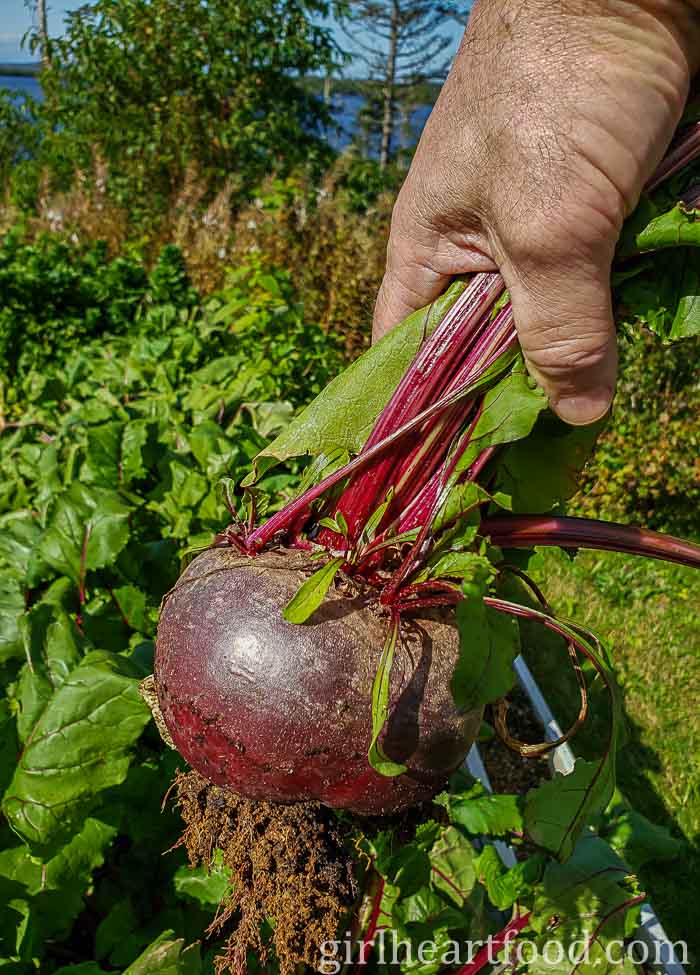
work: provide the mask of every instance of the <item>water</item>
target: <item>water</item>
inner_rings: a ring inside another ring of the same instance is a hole
[[[358,115],[362,107],[363,99],[360,95],[335,93],[332,98],[330,107],[334,122],[325,133],[327,140],[334,149],[341,150],[345,148],[353,141],[358,129]],[[424,105],[417,107],[411,114],[405,126],[397,126],[395,138],[399,148],[405,148],[416,144],[432,106]],[[21,94],[28,94],[39,100],[43,97],[39,80],[35,77],[13,76],[0,76],[0,87]],[[378,146],[370,146],[370,154],[377,156]]]
[[[39,100],[43,98],[43,96],[38,78],[34,77],[14,76],[0,76],[0,88],[8,89],[13,92],[27,94]]]

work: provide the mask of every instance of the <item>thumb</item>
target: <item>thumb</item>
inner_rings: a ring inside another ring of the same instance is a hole
[[[570,425],[587,425],[603,417],[609,409],[614,396],[617,368],[617,349],[610,288],[611,259],[599,267],[573,259],[563,266],[559,263],[524,272],[507,267],[501,269],[509,289],[520,342],[529,370],[549,395],[551,409]]]

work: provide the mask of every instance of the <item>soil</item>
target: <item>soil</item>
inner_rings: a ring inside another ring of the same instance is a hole
[[[524,757],[509,747],[497,735],[488,742],[478,747],[495,793],[512,793],[523,795],[551,777],[547,757]],[[543,739],[543,729],[533,712],[527,697],[521,689],[515,688],[508,696],[509,707],[507,714],[508,727],[513,737],[528,743],[540,743]],[[492,722],[492,716],[487,708],[486,720]]]
[[[174,785],[185,828],[180,844],[185,846],[191,864],[210,866],[217,848],[221,850],[232,883],[207,934],[227,936],[223,953],[216,961],[217,975],[227,972],[243,975],[250,952],[264,965],[274,957],[281,975],[293,975],[306,967],[319,970],[319,945],[336,938],[343,922],[347,924],[358,901],[357,860],[351,852],[356,834],[351,817],[346,821],[318,802],[284,804],[246,799],[214,784],[195,771],[179,774]],[[547,758],[524,758],[497,737],[479,747],[495,792],[524,794],[550,777]],[[424,803],[393,817],[367,817],[362,823],[367,836],[391,826],[408,842],[419,824],[441,812],[431,803]],[[514,738],[530,743],[542,741],[542,730],[524,693],[517,689],[509,696],[508,727]]]
[[[208,933],[219,935],[234,927],[216,964],[217,975],[227,971],[243,975],[249,950],[264,965],[274,951],[281,975],[290,975],[302,964],[318,969],[320,944],[335,938],[340,925],[356,901],[357,886],[354,878],[348,831],[333,813],[318,803],[276,804],[247,800],[208,782],[197,771],[178,775],[175,784],[178,805],[186,827],[180,843],[185,846],[192,865],[211,865],[216,848],[220,848],[231,877],[231,890],[223,900]],[[270,919],[274,924],[268,941],[261,932]]]

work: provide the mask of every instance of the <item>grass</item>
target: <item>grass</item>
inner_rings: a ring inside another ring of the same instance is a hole
[[[700,962],[700,931],[698,927],[698,878],[700,874],[700,689],[700,575],[689,569],[610,553],[581,553],[573,562],[563,552],[547,551],[535,576],[558,615],[570,617],[588,626],[609,644],[623,694],[629,737],[619,754],[618,785],[632,804],[652,821],[666,826],[687,845],[679,862],[650,865],[642,870],[641,881],[672,940],[686,940],[691,956]],[[524,654],[562,725],[574,719],[579,700],[572,672],[565,666],[566,654],[554,637],[537,627],[526,631]],[[590,727],[572,743],[578,755],[592,754],[603,733],[606,717],[595,709]]]

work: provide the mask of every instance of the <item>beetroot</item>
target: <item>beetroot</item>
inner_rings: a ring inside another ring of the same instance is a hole
[[[558,513],[576,488],[577,475],[593,448],[598,427],[571,430],[548,412],[546,396],[529,375],[519,349],[511,304],[499,273],[483,273],[457,280],[432,306],[410,317],[341,375],[258,456],[243,483],[243,505],[228,478],[220,483],[232,522],[192,564],[165,601],[158,631],[155,682],[161,712],[177,749],[207,779],[247,797],[272,802],[317,801],[364,815],[391,813],[433,796],[464,758],[476,734],[484,706],[502,699],[514,685],[513,662],[519,651],[518,619],[533,620],[563,637],[580,679],[581,715],[561,741],[573,736],[588,708],[581,663],[587,661],[609,694],[612,729],[599,763],[578,767],[580,800],[558,856],[589,816],[606,807],[613,790],[619,699],[604,644],[582,626],[558,619],[527,571],[529,559],[509,550],[547,545],[611,549],[700,566],[700,547],[633,527],[563,517]],[[274,501],[264,493],[268,470],[295,457],[308,460],[297,495],[265,521],[258,518]],[[700,152],[692,131],[675,146],[661,180]],[[508,579],[527,585],[541,609],[510,599]],[[536,746],[541,753],[557,746],[551,741]]]
[[[315,567],[303,552],[278,549],[252,559],[227,548],[213,548],[200,555],[188,568],[164,603],[159,626],[155,673],[161,711],[178,750],[194,768],[215,783],[250,798],[287,802],[314,799],[367,816],[392,812],[433,796],[464,758],[480,727],[481,707],[461,714],[451,698],[450,681],[460,652],[457,628],[427,612],[406,622],[391,672],[391,716],[380,739],[387,756],[408,766],[408,772],[390,779],[371,768],[367,758],[372,726],[372,684],[386,633],[387,618],[361,589],[341,582],[304,626],[286,623],[282,609]]]

